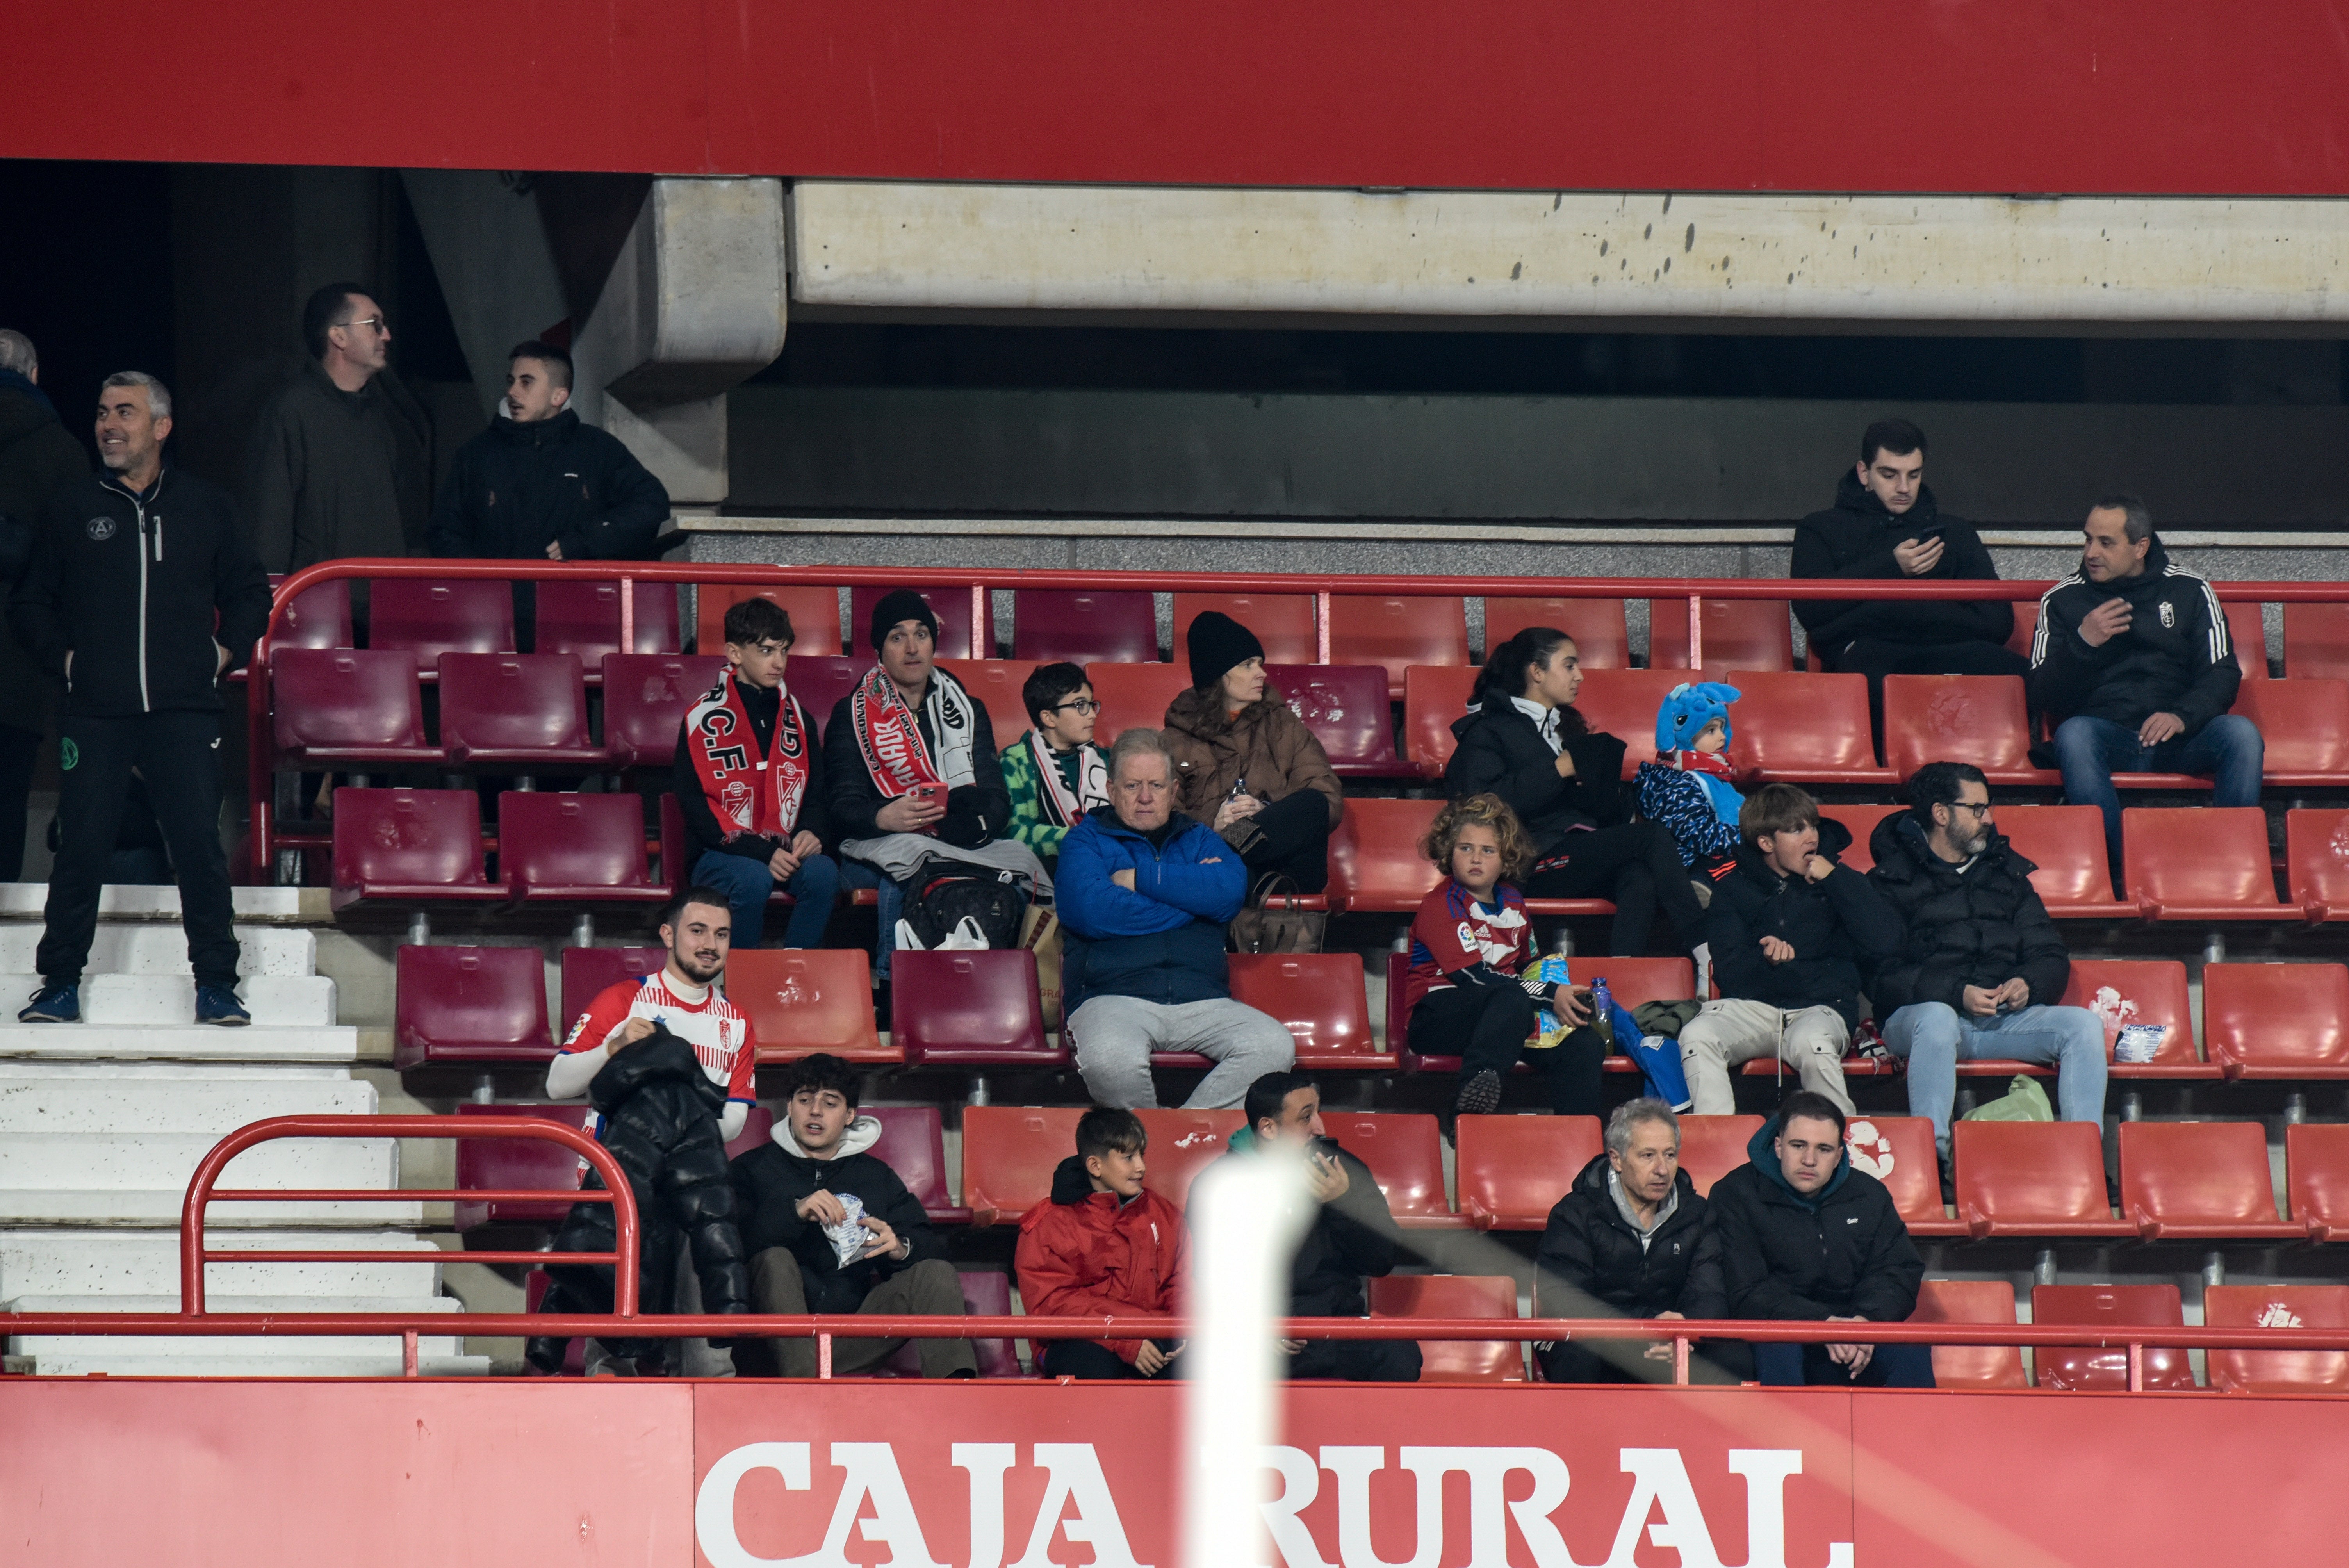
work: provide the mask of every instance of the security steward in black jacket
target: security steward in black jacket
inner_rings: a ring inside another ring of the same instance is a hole
[[[74,480],[51,500],[27,570],[10,598],[11,626],[36,661],[67,686],[59,748],[61,832],[36,958],[43,985],[18,1016],[26,1023],[79,1021],[78,985],[93,936],[101,889],[134,768],[146,781],[179,881],[200,1023],[245,1025],[251,1017],[235,995],[239,958],[226,860],[219,839],[222,675],[243,662],[266,625],[272,600],[266,576],[224,491],[163,466],[162,447],[171,429],[170,392],[144,372],[109,376],[101,390],[95,430],[105,474]]]

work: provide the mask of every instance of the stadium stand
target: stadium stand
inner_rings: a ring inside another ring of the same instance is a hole
[[[2349,1123],[2289,1125],[2285,1130],[2288,1211],[2294,1222],[2304,1227],[2311,1239],[2323,1243],[2349,1240]]]
[[[1405,779],[1416,776],[1419,769],[1397,758],[1386,680],[1378,669],[1356,665],[1267,665],[1268,681],[1321,743],[1334,770],[1340,779]]]
[[[2147,1239],[2304,1239],[2308,1227],[2278,1218],[2264,1130],[2258,1122],[2170,1122],[2123,1121],[2118,1128],[2121,1213]]]
[[[368,646],[373,649],[406,649],[416,653],[420,667],[432,670],[442,654],[510,654],[516,651],[511,585],[504,578],[468,577],[443,581],[407,578],[379,579],[372,583]]]
[[[910,1066],[1060,1068],[1068,1055],[1047,1037],[1035,953],[1024,949],[966,952],[902,952],[896,957],[893,1038]]]
[[[575,654],[475,655],[443,654],[439,662],[440,738],[450,767],[518,772],[600,770],[608,759],[591,738],[583,669]]]
[[[394,1066],[403,1070],[421,1066],[540,1066],[554,1055],[555,1044],[548,1030],[543,958],[536,947],[407,946],[399,947],[395,969],[396,1006]]]
[[[1159,650],[1152,593],[1136,590],[1070,591],[1022,588],[1014,593],[1014,657],[1029,662],[1148,663],[1156,659]],[[999,730],[999,741],[1008,742],[1009,737]]]
[[[2143,1078],[2214,1078],[2221,1076],[2218,1067],[2201,1060],[2196,1046],[2192,1006],[2185,965],[2176,961],[2128,961],[2075,958],[2061,1005],[2090,1008],[2106,1020],[2108,1050],[2123,1024],[2164,1027],[2166,1032],[2152,1060],[2143,1063],[2116,1063],[2111,1070],[2115,1077]],[[1998,1063],[2000,1071],[2021,1064]],[[1991,1064],[1974,1064],[1988,1070]]]
[[[2022,805],[2002,808],[1994,813],[1998,829],[2006,835],[2016,852],[2035,865],[2030,880],[2051,915],[2059,919],[2085,918],[2114,919],[2139,913],[2115,897],[2100,814],[2094,806]]]
[[[604,749],[612,767],[666,769],[672,764],[684,714],[715,684],[725,662],[722,656],[607,653],[600,660]],[[802,673],[814,662],[794,659],[790,667],[792,690],[804,701]],[[830,713],[828,708],[809,715],[820,727]]]
[[[554,1024],[559,1040],[605,988],[624,981],[634,981],[658,971],[667,960],[667,951],[659,947],[596,947],[565,946],[559,954],[558,1009]]]
[[[460,1140],[456,1145],[457,1188],[477,1191],[543,1189],[550,1194],[545,1200],[511,1200],[491,1202],[458,1202],[453,1209],[453,1225],[460,1233],[488,1224],[557,1225],[571,1207],[568,1193],[579,1185],[579,1159],[574,1152],[557,1144],[517,1140]],[[458,1104],[455,1115],[533,1116],[573,1128],[585,1127],[592,1109],[585,1104]]]
[[[1575,706],[1592,729],[1612,735],[1625,742],[1623,778],[1630,779],[1640,763],[1655,760],[1654,738],[1658,707],[1671,688],[1692,678],[1684,669],[1650,667],[1646,669],[1601,669],[1591,672],[1583,683]]]
[[[273,640],[277,648],[334,649],[356,646],[349,582],[338,579],[318,583],[288,603]],[[273,577],[273,590],[281,579]]]
[[[2293,680],[2349,678],[2349,604],[2302,603],[2287,603],[2282,608],[2284,675]]]
[[[792,651],[794,669],[803,661],[843,655],[837,587],[793,584],[750,586],[704,584],[697,588],[696,649],[706,656],[722,656],[724,649],[723,622],[726,610],[747,597],[764,597],[782,607],[791,617],[795,639]]]
[[[274,656],[274,703],[269,727],[279,760],[292,767],[438,766],[443,753],[426,738],[417,658],[412,651],[287,649]]]
[[[1163,728],[1168,705],[1189,686],[1186,665],[1164,663],[1123,664],[1098,663],[1087,665],[1086,673],[1101,707],[1094,739],[1105,748],[1113,742],[1117,734],[1128,727]]]
[[[2276,921],[2295,915],[2279,902],[2269,858],[2266,818],[2258,808],[2131,808],[2123,810],[2124,879],[2129,895],[2147,920],[2198,922]]]
[[[1517,1318],[1517,1286],[1510,1276],[1442,1275],[1395,1274],[1367,1281],[1371,1317]],[[1526,1381],[1525,1345],[1516,1340],[1487,1341],[1422,1341],[1422,1383],[1514,1383]]]
[[[2183,1326],[2181,1294],[2175,1285],[2036,1284],[2032,1289],[2032,1320],[2039,1325],[2138,1326]],[[2128,1353],[2125,1350],[2045,1348],[2034,1353],[2038,1387],[2050,1389],[2113,1391],[2129,1387]],[[2190,1362],[2184,1349],[2148,1346],[2143,1354],[2143,1388],[2155,1391],[2190,1391],[2197,1386]]]
[[[1487,656],[1518,631],[1530,627],[1552,627],[1564,631],[1575,639],[1579,664],[1584,670],[1626,668],[1631,664],[1624,600],[1603,598],[1548,598],[1535,596],[1487,596],[1484,599],[1485,648]]]
[[[1237,954],[1230,957],[1228,972],[1231,996],[1280,1021],[1296,1040],[1299,1066],[1340,1070],[1392,1071],[1402,1065],[1395,1049],[1380,1050],[1373,1037],[1361,959],[1351,953],[1306,954]]]
[[[1940,1195],[1931,1123],[1927,1118],[1862,1113],[1847,1122],[1847,1140],[1857,1168],[1882,1181],[1912,1236],[1954,1236],[1967,1233],[1962,1222],[1947,1217]]]
[[[486,880],[479,799],[471,790],[346,788],[335,790],[331,906],[338,919],[373,918],[400,924],[410,911],[481,910],[508,901],[507,885]]]
[[[1450,727],[1464,713],[1474,690],[1478,673],[1475,668],[1415,665],[1406,667],[1403,719],[1404,756],[1423,776],[1440,777],[1457,743]]]
[[[786,680],[790,690],[800,701],[821,737],[826,735],[833,712],[841,699],[850,694],[871,665],[869,657],[836,656],[793,656],[786,671]],[[675,737],[671,737],[672,757]]]
[[[671,584],[657,583],[632,585],[632,646],[623,649],[619,588],[617,583],[557,579],[536,586],[533,649],[539,655],[571,654],[591,668],[609,654],[674,655],[680,649],[677,590]]]
[[[1730,1171],[1747,1162],[1746,1147],[1754,1133],[1763,1128],[1764,1118],[1753,1115],[1722,1116],[1681,1116],[1682,1139],[1681,1163],[1700,1196],[1708,1194],[1714,1181]]]
[[[1774,600],[1730,600],[1705,598],[1702,609],[1702,662],[1704,671],[1744,670],[1783,673],[1794,669],[1790,603]],[[1650,603],[1650,668],[1686,672],[1690,666],[1688,600],[1684,599],[1651,599]]]
[[[2013,1286],[2002,1280],[1960,1281],[1929,1279],[1921,1285],[1911,1323],[2012,1324],[2017,1321]],[[1936,1387],[1949,1388],[2017,1389],[2030,1387],[2021,1348],[2009,1346],[1936,1346],[1932,1349]]]
[[[1922,676],[1890,675],[1884,679],[1884,744],[1889,769],[1904,781],[1929,761],[1961,758],[1981,769],[1991,786],[2060,787],[2060,772],[2033,767],[2028,755],[2032,740],[2023,680],[2016,676]]]
[[[896,1066],[904,1062],[903,1049],[879,1043],[867,954],[861,951],[833,949],[787,950],[752,948],[730,955],[726,986],[729,997],[748,1016],[761,1064],[825,1051],[854,1063]]]
[[[976,1226],[1016,1225],[1030,1207],[1049,1200],[1052,1172],[1073,1151],[1075,1129],[1084,1108],[1077,1106],[1040,1107],[971,1106],[962,1115],[962,1196]]]
[[[515,903],[523,905],[647,913],[669,902],[668,886],[654,880],[647,861],[641,803],[636,796],[508,790],[499,795],[500,865]]]
[[[1322,1118],[1329,1135],[1370,1167],[1399,1226],[1404,1229],[1443,1229],[1465,1227],[1467,1220],[1453,1212],[1448,1201],[1437,1122],[1433,1116],[1410,1113],[1334,1111],[1325,1107]]]
[[[1173,594],[1173,648],[1185,648],[1190,624],[1201,614],[1210,610],[1222,613],[1249,629],[1264,647],[1268,664],[1309,665],[1318,662],[1318,644],[1315,598],[1309,594],[1229,594],[1179,592]]]
[[[999,750],[1014,743],[1034,727],[1021,699],[1022,686],[1040,661],[1024,658],[1009,660],[941,660],[939,664],[962,683],[972,696],[987,708]]]
[[[2107,1199],[2099,1128],[2087,1122],[2014,1122],[1963,1119],[1952,1125],[1957,1212],[1975,1239],[2002,1235],[2116,1237],[2137,1234],[2135,1224],[2115,1218]]]
[[[2202,1295],[2202,1320],[2208,1326],[2242,1328],[2313,1327],[2349,1328],[2349,1286],[2331,1284],[2208,1285]],[[2209,1388],[2230,1393],[2349,1393],[2349,1351],[2269,1351],[2213,1349],[2207,1355],[2206,1374]]]
[[[2302,809],[2286,811],[2286,863],[2290,899],[2312,926],[2349,918],[2349,810]]]
[[[916,588],[937,619],[938,626],[935,656],[940,659],[982,659],[994,656],[997,643],[991,604],[974,641],[972,624],[972,595],[967,588]],[[872,612],[892,589],[883,584],[859,584],[851,589],[850,642],[843,651],[858,664],[859,672],[871,667],[871,649],[865,639]]]
[[[2251,718],[2261,729],[2264,744],[2262,778],[2269,788],[2349,789],[2349,680],[2292,679],[2244,682],[2232,710]]]
[[[1390,695],[1399,697],[1403,694],[1405,671],[1413,665],[1459,665],[1469,663],[1464,603],[1459,597],[1378,596],[1339,593],[1330,598],[1330,655],[1333,663],[1382,665],[1388,672]]]
[[[2333,1079],[2349,1077],[2349,969],[2333,963],[2309,965],[2215,963],[2203,966],[2203,1041],[2210,1057],[2230,1079],[2268,1078]]]
[[[1742,694],[1732,710],[1735,756],[1756,781],[1800,781],[1807,783],[1868,785],[1889,789],[1895,781],[1895,771],[1874,761],[1864,676],[1732,670],[1723,677]],[[1652,742],[1653,711],[1648,727]]]
[[[1871,836],[1878,823],[1885,817],[1905,810],[1902,806],[1885,804],[1855,804],[1822,801],[1816,804],[1823,819],[1831,818],[1843,823],[1852,835],[1852,843],[1839,857],[1840,862],[1864,873],[1873,869],[1874,862],[1869,845]]]
[[[1603,1151],[1603,1130],[1598,1117],[1574,1116],[1462,1115],[1454,1125],[1455,1172],[1459,1211],[1478,1230],[1537,1231],[1545,1227],[1548,1214],[1586,1164]]]
[[[880,1123],[881,1135],[869,1152],[895,1171],[934,1223],[966,1224],[972,1219],[970,1210],[954,1202],[947,1183],[942,1114],[936,1106],[864,1105],[859,1109]],[[745,1127],[746,1137],[754,1130]]]
[[[1186,1205],[1191,1185],[1207,1166],[1225,1154],[1229,1139],[1245,1122],[1239,1110],[1195,1110],[1151,1107],[1136,1111],[1149,1138],[1145,1187],[1181,1209]]]

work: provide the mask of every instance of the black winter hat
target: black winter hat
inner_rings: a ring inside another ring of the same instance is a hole
[[[889,632],[903,621],[916,621],[926,626],[935,640],[938,631],[938,620],[925,599],[916,591],[902,589],[890,592],[875,604],[869,618],[868,635],[872,648],[877,653],[885,642]]]
[[[1203,689],[1216,685],[1225,674],[1251,658],[1262,658],[1266,652],[1257,636],[1240,623],[1219,612],[1205,611],[1191,623],[1186,636],[1187,655],[1194,687]]]

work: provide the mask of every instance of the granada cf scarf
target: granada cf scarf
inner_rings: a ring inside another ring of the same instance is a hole
[[[730,667],[688,713],[688,756],[704,795],[728,840],[745,834],[788,840],[795,829],[810,776],[809,728],[796,701],[786,689],[779,694],[778,711],[767,756],[756,755],[756,736]]]
[[[952,676],[934,668],[925,706],[936,741],[934,758],[916,716],[885,670],[877,663],[852,693],[850,717],[865,769],[885,799],[900,799],[918,785],[942,783],[950,789],[976,782],[972,756],[976,730],[971,698]]]
[[[1050,825],[1067,828],[1091,809],[1109,804],[1105,759],[1099,748],[1089,744],[1078,748],[1077,761],[1078,785],[1073,793],[1064,779],[1059,763],[1059,755],[1040,730],[1030,729],[1026,738],[1032,766],[1040,779],[1038,804]]]
[[[1728,751],[1707,752],[1683,748],[1670,754],[1669,764],[1684,772],[1697,776],[1695,781],[1702,788],[1719,820],[1733,829],[1737,826],[1744,798],[1734,788],[1735,768]]]

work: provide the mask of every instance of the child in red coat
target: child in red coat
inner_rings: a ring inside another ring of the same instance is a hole
[[[1174,1315],[1187,1261],[1185,1222],[1178,1208],[1143,1187],[1147,1136],[1139,1119],[1130,1110],[1095,1108],[1079,1120],[1075,1153],[1056,1169],[1050,1202],[1031,1209],[1021,1223],[1015,1266],[1027,1315]],[[1155,1377],[1165,1370],[1181,1346],[1175,1340],[1057,1340],[1039,1342],[1038,1368],[1050,1376],[1096,1379]]]

